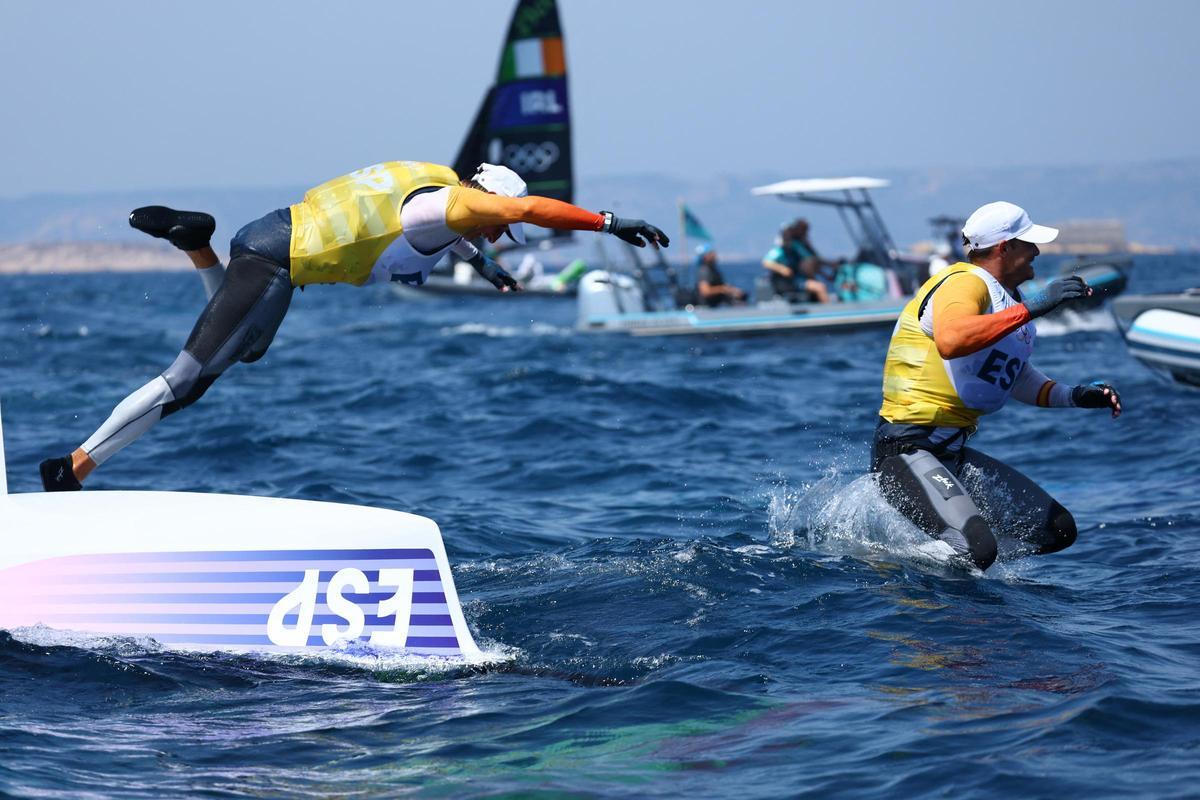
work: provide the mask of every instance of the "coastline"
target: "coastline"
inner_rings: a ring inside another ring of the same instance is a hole
[[[144,244],[94,241],[81,242],[0,244],[0,274],[41,274],[107,272],[183,271],[192,269],[189,259],[181,252],[164,243],[155,242]]]

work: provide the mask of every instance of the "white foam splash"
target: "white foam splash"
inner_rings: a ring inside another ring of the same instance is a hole
[[[514,660],[521,654],[519,650],[494,642],[477,642],[481,652],[478,656],[448,657],[414,655],[392,648],[383,648],[357,641],[342,643],[332,647],[297,653],[278,653],[221,649],[179,648],[160,643],[150,637],[97,634],[51,628],[43,625],[14,628],[8,632],[21,643],[42,647],[66,647],[123,657],[132,657],[165,652],[237,655],[258,660],[287,663],[350,667],[370,672],[409,672],[421,675],[434,675],[459,670],[466,666],[477,666],[504,663]]]
[[[399,672],[412,673],[418,676],[434,676],[470,667],[499,664],[512,661],[521,656],[521,651],[495,642],[477,642],[481,653],[477,656],[446,657],[409,654],[390,648],[380,648],[361,641],[355,641],[302,653],[255,653],[247,654],[259,659],[306,665],[351,667],[369,672]]]
[[[822,553],[870,558],[882,555],[944,567],[955,564],[953,548],[943,542],[932,539],[889,505],[880,494],[875,475],[860,475],[850,478],[832,466],[821,479],[798,490],[783,486],[776,486],[769,495],[768,524],[772,545],[783,548],[801,546]]]
[[[482,323],[466,323],[455,326],[442,327],[438,333],[443,336],[480,335],[493,338],[535,337],[548,336],[570,336],[574,331],[569,328],[563,328],[542,322],[532,322],[528,327],[506,326],[493,325]]]
[[[1116,322],[1106,308],[1081,311],[1065,309],[1048,318],[1043,316],[1036,321],[1036,329],[1039,336],[1048,337],[1061,336],[1075,332],[1088,331],[1108,331],[1116,329]]]
[[[89,633],[52,628],[39,624],[14,628],[8,631],[14,639],[23,643],[39,647],[68,647],[95,652],[129,656],[140,655],[164,651],[165,647],[150,637]]]

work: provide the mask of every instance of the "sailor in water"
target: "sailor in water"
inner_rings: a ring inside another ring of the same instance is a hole
[[[962,231],[970,263],[958,262],[928,280],[904,309],[893,332],[884,367],[883,400],[873,445],[872,468],[888,501],[929,534],[945,542],[983,571],[997,556],[996,519],[986,520],[960,479],[969,466],[1008,499],[1005,513],[1018,522],[1010,533],[1019,538],[1022,548],[1041,554],[1062,550],[1074,542],[1077,531],[1072,515],[1031,480],[1005,464],[965,445],[980,416],[997,411],[1010,397],[1038,407],[1108,408],[1115,419],[1122,411],[1117,391],[1104,383],[1068,387],[1049,379],[1029,362],[1035,339],[1034,320],[1069,300],[1087,296],[1092,292],[1078,276],[1054,280],[1039,294],[1022,298],[1017,286],[1033,277],[1032,262],[1039,253],[1037,245],[1053,241],[1058,230],[1034,224],[1022,208],[998,201],[979,208],[966,222]]]
[[[469,180],[461,180],[450,168],[430,163],[400,161],[373,165],[308,190],[300,203],[272,212],[240,229],[231,242],[229,267],[224,269],[208,242],[216,226],[212,216],[154,206],[137,209],[130,215],[130,225],[186,251],[202,278],[209,300],[178,358],[160,375],[125,398],[92,436],[67,457],[47,459],[39,466],[46,491],[77,490],[94,469],[168,415],[193,404],[232,363],[257,361],[265,354],[289,306],[294,288],[311,284],[397,282],[420,285],[448,251],[465,260],[502,292],[521,288],[512,277],[470,244],[480,236],[494,242],[505,234],[519,244],[525,241],[523,222],[548,228],[608,232],[638,246],[669,244],[661,230],[640,220],[618,218],[608,212],[595,213],[557,200],[527,195],[526,183],[507,167],[483,164]]]

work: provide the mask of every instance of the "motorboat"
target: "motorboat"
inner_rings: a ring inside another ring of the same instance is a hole
[[[770,296],[769,292],[756,291],[754,302],[745,305],[708,308],[697,303],[691,286],[680,280],[679,275],[658,250],[653,251],[655,264],[645,265],[635,248],[628,248],[633,266],[628,271],[596,270],[586,273],[579,282],[577,330],[594,333],[623,333],[638,336],[695,335],[705,336],[826,332],[892,327],[914,290],[927,273],[927,261],[900,256],[869,192],[887,186],[889,182],[872,177],[793,180],[756,188],[752,193],[836,207],[858,251],[853,268],[880,272],[880,295],[867,300],[829,303],[791,302]]]
[[[1127,295],[1113,299],[1111,307],[1130,353],[1151,369],[1181,384],[1200,388],[1200,288],[1193,288],[1177,294]]]
[[[446,270],[434,270],[421,286],[412,286],[398,282],[391,285],[397,295],[411,299],[426,299],[432,297],[459,296],[476,296],[490,298],[506,294],[498,292],[492,284],[485,280],[467,262],[455,262]],[[579,278],[588,270],[584,261],[577,259],[556,273],[544,273],[538,264],[536,268],[524,270],[519,268],[511,274],[522,284],[522,291],[515,296],[566,299],[574,298],[577,293]],[[534,256],[530,253],[519,263],[524,264]]]

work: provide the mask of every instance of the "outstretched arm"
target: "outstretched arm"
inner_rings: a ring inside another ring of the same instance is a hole
[[[978,276],[970,275],[961,278],[955,275],[937,289],[933,298],[934,338],[939,353],[944,358],[953,358],[968,355],[991,345],[1031,320],[1050,312],[1065,302],[1091,295],[1091,290],[1082,279],[1075,275],[1053,281],[1041,291],[1024,299],[1023,303],[992,314],[984,313],[990,304],[987,286]]]
[[[462,233],[476,228],[517,222],[534,224],[546,228],[565,230],[584,230],[609,232],[636,246],[645,246],[640,237],[662,246],[669,246],[669,239],[661,230],[640,220],[618,218],[608,212],[600,213],[592,212],[564,202],[545,197],[533,196],[515,198],[498,195],[464,187],[454,187],[451,191],[446,211],[447,225],[455,232]]]
[[[564,202],[537,196],[512,198],[463,187],[456,187],[451,190],[446,212],[447,225],[453,230],[460,233],[479,227],[524,222],[555,229],[602,231],[604,223],[604,216]]]
[[[1099,382],[1075,386],[1069,386],[1052,380],[1031,364],[1027,362],[1013,386],[1012,397],[1024,403],[1041,407],[1065,407],[1110,408],[1114,419],[1122,413],[1121,399],[1113,386]]]

